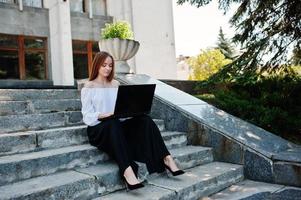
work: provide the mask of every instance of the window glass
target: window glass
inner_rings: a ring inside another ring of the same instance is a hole
[[[82,0],[70,0],[70,10],[73,12],[84,12],[84,1]]]
[[[8,48],[18,48],[18,40],[17,36],[13,36],[0,34],[0,49],[1,47]]]
[[[0,0],[0,3],[12,3],[13,5],[14,1],[15,0]]]
[[[37,79],[45,79],[45,53],[35,52],[26,52],[25,55],[25,63],[26,79],[30,80]]]
[[[87,52],[87,42],[77,41],[72,41],[72,45],[73,51],[82,51]]]
[[[42,8],[42,0],[23,0],[23,5],[26,6],[35,7]]]
[[[87,54],[73,54],[74,73],[74,78],[77,79],[81,79],[88,78],[88,58]]]
[[[93,42],[92,45],[92,51],[97,53],[98,52],[100,51],[99,48],[98,42]]]
[[[0,50],[0,79],[19,79],[19,66],[18,51],[8,51]]]
[[[25,38],[24,41],[25,48],[33,48],[44,49],[45,47],[45,40],[36,38]]]

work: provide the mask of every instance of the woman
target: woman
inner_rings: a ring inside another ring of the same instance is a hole
[[[145,115],[126,119],[117,119],[101,120],[113,114],[119,82],[113,79],[114,75],[114,61],[112,56],[106,52],[100,52],[95,55],[93,62],[92,71],[88,81],[85,85],[81,92],[82,109],[83,119],[84,123],[88,125],[87,132],[90,144],[105,152],[117,162],[121,176],[125,181],[128,189],[136,189],[144,186],[137,179],[138,166],[133,160],[145,163],[150,174],[155,172],[159,173],[167,169],[175,176],[185,173],[181,170],[179,170],[167,149],[164,143],[159,130],[156,125],[150,117]]]

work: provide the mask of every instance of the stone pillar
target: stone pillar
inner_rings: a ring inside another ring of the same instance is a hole
[[[73,64],[72,43],[71,28],[70,13],[70,9],[69,0],[44,0],[44,7],[49,9],[49,19],[50,39],[49,37],[51,56],[51,77],[53,81],[54,85],[74,85]]]

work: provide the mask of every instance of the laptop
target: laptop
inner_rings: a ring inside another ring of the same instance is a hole
[[[137,116],[147,114],[150,114],[155,89],[156,85],[154,84],[143,84],[141,85],[120,85],[118,88],[117,96],[115,105],[114,114],[108,117],[103,118],[98,120],[103,121],[108,119],[117,118],[124,118]]]

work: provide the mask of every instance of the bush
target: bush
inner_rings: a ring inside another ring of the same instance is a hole
[[[133,32],[132,32],[130,24],[124,21],[119,21],[117,22],[111,23],[107,23],[105,24],[105,28],[101,29],[101,34],[103,39],[115,38],[124,39],[133,39]]]
[[[198,85],[199,90],[205,91],[210,94],[199,95],[198,97],[206,101],[227,112],[261,127],[269,131],[301,145],[301,80],[300,76],[285,75],[287,76],[278,76],[264,77],[257,81],[247,81],[243,83],[239,82],[233,83],[224,83],[223,87],[220,86],[220,83],[215,85],[203,83]]]

